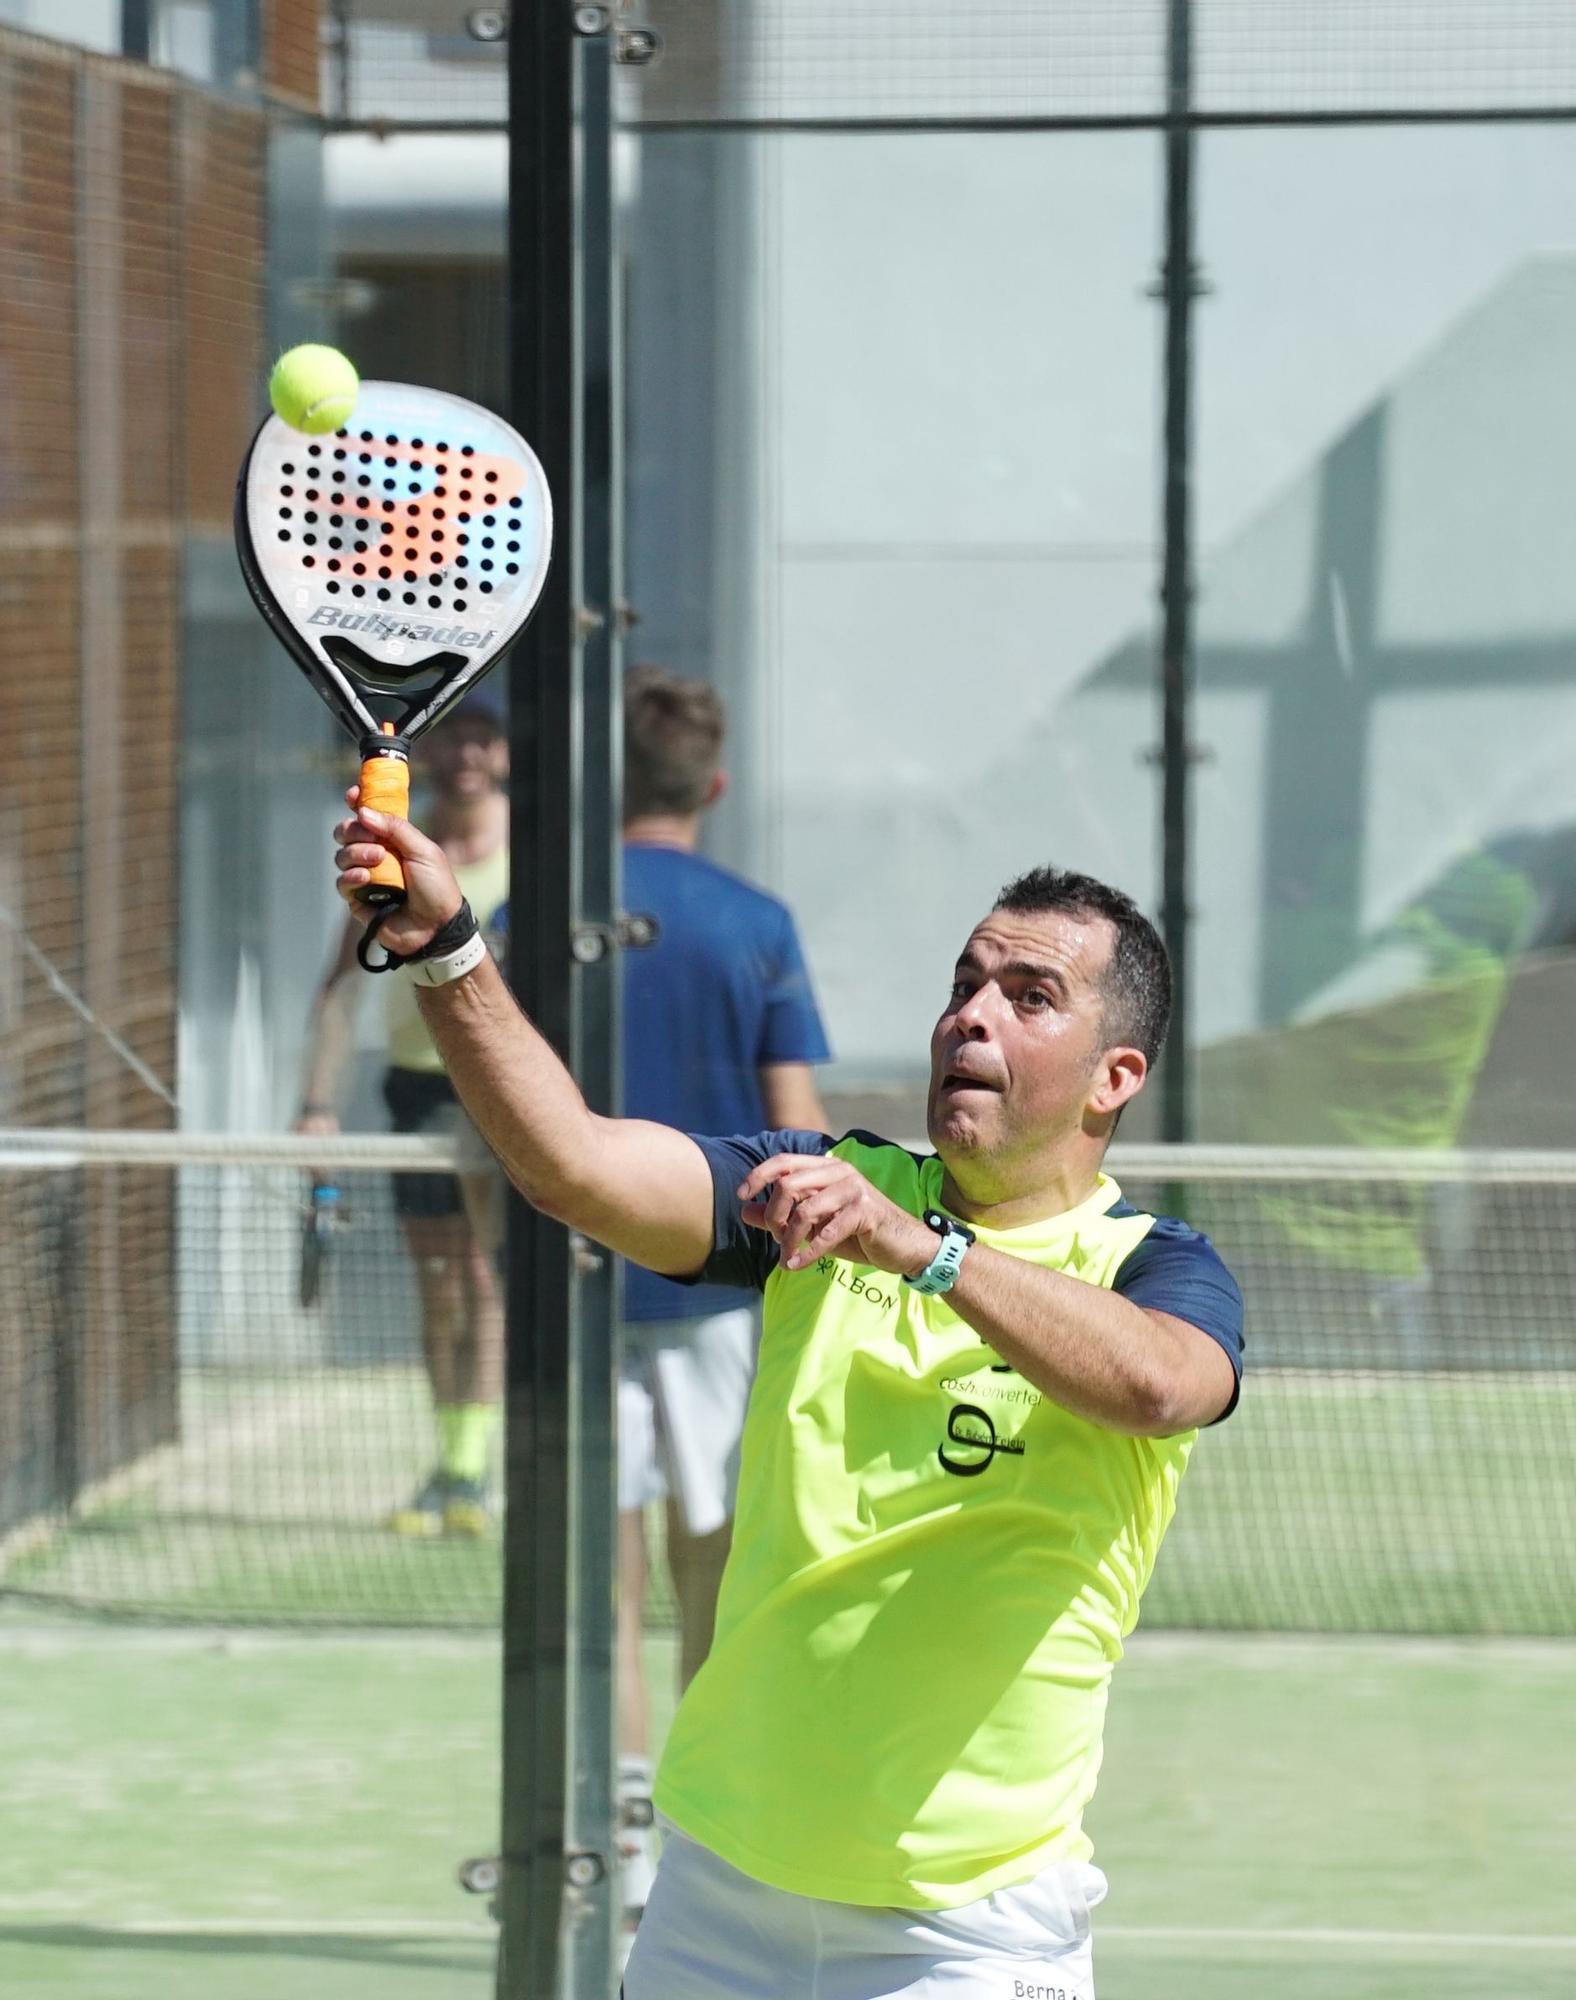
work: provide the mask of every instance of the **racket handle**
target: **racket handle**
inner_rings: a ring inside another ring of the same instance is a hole
[[[408,743],[393,733],[365,738],[361,745],[363,759],[360,776],[361,803],[377,811],[407,819],[409,815],[410,785]],[[395,855],[386,852],[384,860],[372,871],[370,881],[351,892],[351,900],[378,908],[400,903],[405,899],[405,880],[401,863]]]

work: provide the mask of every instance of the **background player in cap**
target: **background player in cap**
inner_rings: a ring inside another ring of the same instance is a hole
[[[387,1516],[390,1529],[410,1536],[479,1535],[488,1529],[488,1454],[502,1396],[502,1298],[494,1261],[497,1209],[490,1172],[478,1159],[477,1171],[460,1176],[420,1173],[391,1175],[395,1208],[418,1283],[424,1361],[433,1396],[436,1437],[435,1461],[410,1498]],[[478,918],[485,923],[509,895],[508,743],[500,711],[485,694],[470,694],[423,741],[415,775],[429,784],[432,833]],[[387,1056],[381,1087],[394,1132],[455,1132],[465,1117],[407,979],[382,980]],[[297,1132],[336,1133],[341,1100],[351,1068],[355,1013],[367,983],[355,961],[359,922],[347,915],[313,1004]]]

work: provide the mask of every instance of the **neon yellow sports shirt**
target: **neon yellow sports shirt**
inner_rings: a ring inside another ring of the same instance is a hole
[[[681,1829],[751,1877],[794,1893],[853,1904],[953,1908],[1092,1850],[1080,1824],[1099,1769],[1108,1684],[1167,1528],[1196,1432],[1159,1440],[1123,1436],[1061,1409],[1000,1362],[942,1298],[924,1297],[888,1274],[830,1257],[792,1274],[776,1266],[776,1244],[739,1223],[735,1188],[752,1165],[778,1151],[836,1152],[911,1213],[941,1205],[942,1164],[868,1135],[772,1134],[741,1141],[704,1141],[717,1188],[717,1248],[704,1276],[737,1284],[749,1268],[765,1290],[763,1342],[743,1438],[738,1508],[711,1654],[680,1705],[660,1768],[654,1802]],[[1012,1231],[977,1230],[980,1242],[1203,1324],[1241,1366],[1240,1294],[1210,1244],[1184,1226],[1135,1211],[1105,1176],[1085,1203],[1053,1219]]]
[[[421,1017],[417,1003],[415,985],[408,974],[396,974],[384,982],[387,993],[386,1032],[387,1059],[390,1067],[441,1075],[443,1063]],[[510,848],[507,842],[484,860],[454,866],[455,879],[484,932],[509,893]]]

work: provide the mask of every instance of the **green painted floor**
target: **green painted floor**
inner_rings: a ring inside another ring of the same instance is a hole
[[[490,2000],[493,1939],[483,1905],[456,1887],[455,1864],[492,1847],[497,1807],[497,1649],[491,1642],[424,1635],[313,1638],[126,1631],[83,1623],[32,1624],[14,1614],[0,1625],[0,1994],[7,2000],[273,2000],[287,1990],[329,2000]],[[1113,1695],[1105,1772],[1091,1827],[1113,1889],[1097,1920],[1099,2000],[1570,2000],[1576,1989],[1576,1732],[1576,1649],[1565,1643],[1156,1637],[1136,1641]],[[652,1685],[668,1683],[671,1650],[652,1640]]]
[[[1196,1450],[1144,1612],[1151,1629],[1576,1635],[1576,1376],[1258,1372],[1237,1416]],[[0,1563],[0,1590],[45,1612],[66,1608],[220,1625],[492,1632],[501,1614],[499,1542],[407,1542],[384,1532],[381,1518],[424,1477],[431,1449],[427,1388],[416,1368],[259,1374],[191,1371],[182,1384],[182,1437]],[[650,1607],[654,1619],[670,1608],[659,1593]]]

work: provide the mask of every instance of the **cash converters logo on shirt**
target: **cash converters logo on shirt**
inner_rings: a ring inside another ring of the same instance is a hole
[[[951,1408],[947,1421],[947,1441],[938,1446],[938,1460],[947,1472],[960,1477],[978,1476],[988,1469],[997,1454],[1023,1455],[1026,1446],[1021,1438],[999,1436],[991,1417],[976,1404],[960,1403]],[[949,1455],[948,1443],[960,1449],[957,1455]]]

